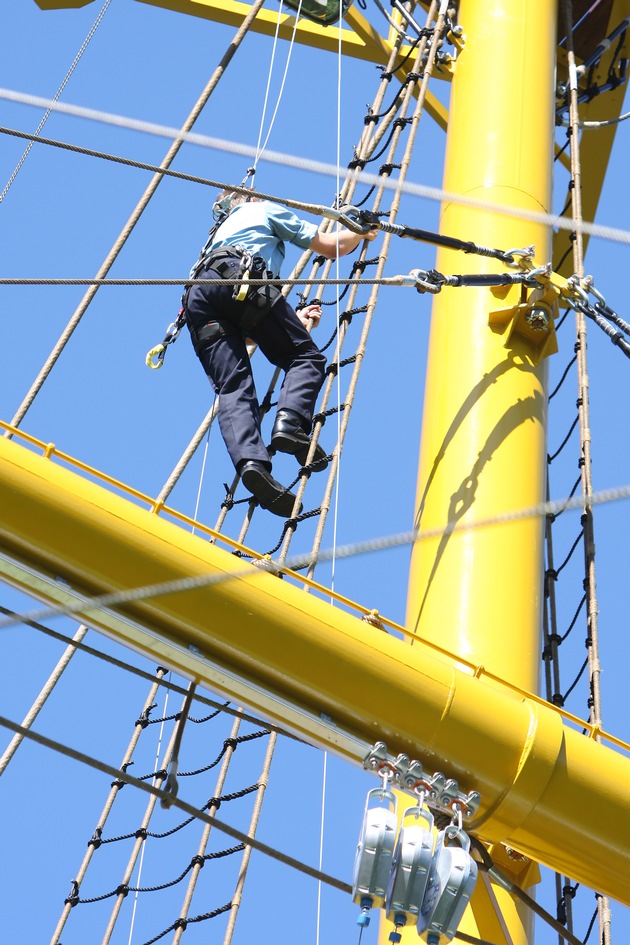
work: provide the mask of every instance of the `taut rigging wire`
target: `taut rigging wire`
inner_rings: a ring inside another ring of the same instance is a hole
[[[102,7],[57,90],[53,98],[53,102],[57,102],[75,70],[109,7],[111,0],[105,0]],[[29,136],[30,141],[19,160],[0,195],[0,204],[4,200],[11,186],[29,154],[33,144],[38,138],[40,132],[46,123],[52,112],[52,108],[48,107],[46,110],[33,135]]]

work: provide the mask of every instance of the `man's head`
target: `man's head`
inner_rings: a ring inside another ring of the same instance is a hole
[[[212,208],[212,212],[215,222],[223,222],[232,210],[237,206],[243,203],[260,200],[254,194],[242,193],[238,193],[230,189],[223,189],[217,196]]]

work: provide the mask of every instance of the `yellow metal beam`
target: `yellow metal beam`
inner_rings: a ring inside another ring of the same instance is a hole
[[[482,795],[482,808],[472,828],[487,841],[500,841],[629,905],[630,850],[618,838],[630,834],[630,759],[563,724],[558,712],[502,685],[451,665],[423,644],[411,646],[244,562],[215,546],[9,440],[0,437],[0,566],[3,576],[44,600],[73,600],[79,618],[227,696],[236,691],[254,711],[357,762],[367,746],[382,737],[393,752],[405,751],[432,770],[439,768]],[[90,595],[208,574],[215,582],[202,588],[124,603],[100,612],[78,602],[80,595]]]
[[[516,306],[522,298],[521,289],[444,289],[433,303],[424,405],[415,524],[420,529],[435,530],[439,536],[412,549],[406,625],[421,638],[437,642],[526,689],[538,689],[543,566],[541,521],[532,519],[480,530],[457,530],[458,523],[494,517],[508,511],[537,505],[543,500],[546,447],[546,366],[523,335],[491,326],[491,313]],[[456,64],[451,93],[443,188],[449,192],[508,207],[551,211],[556,23],[557,3],[549,0],[461,0],[458,17],[467,38]],[[536,260],[550,259],[550,230],[503,214],[482,212],[454,203],[443,204],[439,229],[445,233],[493,247],[536,247]],[[503,890],[480,885],[460,925],[463,932],[486,940],[524,945],[530,938],[532,921]],[[496,271],[496,261],[440,249],[435,267],[443,273],[480,273]],[[502,737],[495,729],[483,750],[491,760]],[[558,763],[563,749],[551,739],[547,747]],[[545,863],[549,861],[531,848],[527,855]]]
[[[278,32],[280,39],[289,40],[294,36],[296,42],[337,54],[339,50],[339,29],[335,26],[325,26],[301,17],[295,26],[296,18],[290,13],[282,13],[262,8],[251,27],[253,31],[272,37]],[[393,38],[384,39],[380,34],[356,8],[352,7],[345,15],[345,20],[348,25],[341,30],[341,50],[343,55],[385,65],[390,60]],[[251,9],[251,4],[234,0],[140,0],[140,2],[238,27]],[[445,130],[447,124],[447,109],[431,91],[426,92],[425,106],[428,114]],[[34,0],[42,10],[84,7],[94,0]],[[438,70],[435,77],[450,79],[450,70]],[[398,62],[405,60],[410,47],[402,47]]]

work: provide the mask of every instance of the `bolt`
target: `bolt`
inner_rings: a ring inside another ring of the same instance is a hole
[[[542,307],[534,306],[525,314],[525,320],[528,326],[535,332],[547,331],[549,326],[549,315],[546,309]]]
[[[462,36],[464,31],[462,26],[459,24],[452,26],[451,32],[454,37],[458,38]]]

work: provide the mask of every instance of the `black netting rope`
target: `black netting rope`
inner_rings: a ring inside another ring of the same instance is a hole
[[[563,506],[559,510],[554,513],[550,513],[546,516],[552,523],[566,511],[581,482],[581,476],[578,476]]]
[[[339,326],[334,331],[330,338],[320,350],[322,352],[326,351],[337,337],[338,329],[343,323],[350,325],[354,314],[366,313],[368,305],[362,306],[347,310],[341,313],[339,317]]]
[[[381,260],[377,257],[370,260],[354,260],[348,279],[353,280],[357,272],[363,273],[365,269],[368,265],[376,265]],[[350,290],[352,282],[348,281],[340,293],[335,299],[327,301],[320,299],[318,304],[323,307],[332,306],[339,304]]]
[[[576,415],[575,419],[572,424],[565,438],[562,442],[560,446],[554,454],[548,455],[547,459],[547,463],[550,464],[555,460],[562,451],[567,444],[579,421],[579,415]]]
[[[567,308],[564,313],[561,317],[556,325],[555,329],[557,333],[564,323],[571,309]],[[579,343],[576,343],[574,350],[579,350]]]
[[[562,636],[560,636],[559,642],[561,643],[565,641],[573,629],[581,612],[582,611],[587,600],[586,592],[583,596],[571,622],[568,628]]]
[[[220,708],[208,715],[200,718],[196,718],[190,715],[186,718],[188,722],[196,724],[201,724],[211,720],[219,715],[223,710]],[[181,716],[181,712],[178,712],[171,715],[160,718],[150,719],[145,723],[146,725],[171,721],[179,720]],[[229,702],[225,702],[225,706],[229,705]]]
[[[195,855],[187,866],[177,878],[159,885],[148,887],[133,887],[126,884],[120,884],[117,888],[99,896],[84,898],[80,898],[77,883],[73,881],[71,893],[64,902],[74,907],[79,904],[91,904],[103,901],[116,896],[126,897],[129,892],[138,893],[147,893],[165,890],[174,886],[181,882],[195,865],[202,867],[210,860],[220,859],[244,850],[246,845],[242,843],[229,848],[203,855]]]
[[[570,549],[565,559],[561,565],[555,570],[556,577],[559,576],[562,571],[569,562],[571,560],[572,556],[584,535],[584,530],[582,528]]]
[[[599,908],[597,906],[592,916],[586,933],[583,939],[583,945],[586,945],[593,929],[596,920],[598,916]]]
[[[306,512],[304,512],[297,516],[287,519],[284,524],[281,534],[276,545],[265,553],[268,555],[273,555],[280,549],[287,531],[291,529],[295,530],[299,523],[313,517],[318,516],[321,512],[321,508],[319,507]],[[298,476],[293,485],[299,480],[300,476]],[[293,570],[300,570],[303,568],[297,568]],[[303,567],[308,567],[306,563]],[[329,456],[329,460],[333,457]]]
[[[142,944],[145,945],[152,945],[161,939],[170,932],[180,928],[185,930],[188,924],[199,922],[211,919],[228,911],[232,906],[232,901],[210,912],[194,917],[185,919],[179,917],[173,924],[153,938]]]
[[[269,735],[270,733],[268,729],[264,729],[246,735],[242,735],[231,738],[225,739],[222,749],[216,759],[207,766],[196,770],[184,772],[178,772],[178,777],[185,777],[194,776],[205,772],[215,767],[224,755],[228,748],[237,749],[238,745],[244,743]]]
[[[570,370],[577,360],[577,354],[575,354],[568,364],[562,376],[553,391],[549,394],[548,401],[551,401],[559,391],[564,383],[568,375]]]
[[[222,747],[216,758],[206,766],[195,771],[183,772],[178,772],[178,777],[184,777],[191,776],[203,773],[215,767],[223,757],[228,748],[232,748],[235,750],[238,744],[269,734],[269,730],[265,729],[251,734],[225,739]],[[141,781],[145,781],[157,777],[166,778],[167,774],[166,769],[158,769],[137,779]]]
[[[145,839],[149,837],[155,839],[162,839],[170,837],[197,819],[196,817],[191,816],[172,829],[160,833],[152,832],[142,827],[133,832],[108,838],[101,838],[101,828],[97,828],[89,844],[96,848],[106,844],[132,839]],[[244,797],[258,789],[260,785],[257,781],[252,785],[235,792],[210,798],[199,810],[204,811],[214,807],[217,811],[222,804]]]
[[[584,662],[573,682],[562,698],[562,705],[564,705],[569,696],[573,691],[577,685],[585,671],[588,665],[588,657]]]

